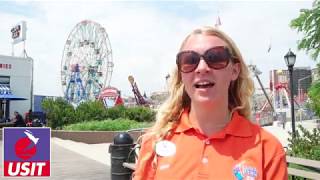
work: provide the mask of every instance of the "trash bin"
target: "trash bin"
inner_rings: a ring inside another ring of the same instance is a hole
[[[133,154],[130,158],[129,155],[131,152],[134,146],[133,139],[128,133],[119,133],[114,137],[114,141],[112,145],[111,143],[109,147],[109,152],[111,155],[111,179],[114,180],[130,180],[133,172],[133,170],[129,169],[130,168],[123,167],[123,163],[126,162],[135,162],[135,158]]]

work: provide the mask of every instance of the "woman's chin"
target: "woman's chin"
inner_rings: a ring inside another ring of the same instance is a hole
[[[212,104],[217,102],[217,99],[212,97],[204,96],[197,96],[199,97],[195,97],[195,98],[191,100],[198,104],[205,104],[203,105],[209,104],[207,105]]]

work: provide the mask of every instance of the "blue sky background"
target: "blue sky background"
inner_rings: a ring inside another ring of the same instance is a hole
[[[175,56],[184,37],[195,28],[205,25],[214,25],[219,14],[222,24],[221,29],[232,37],[240,49],[247,63],[255,63],[262,72],[261,78],[265,86],[268,86],[270,69],[286,69],[283,57],[290,47],[297,55],[296,66],[306,66],[315,67],[315,63],[303,52],[298,52],[296,43],[300,36],[289,27],[289,21],[298,16],[300,8],[311,8],[312,1],[265,1],[261,2],[249,1],[216,1],[212,2],[194,1],[165,1],[158,2],[152,1],[123,1],[119,2],[111,1],[105,2],[99,1],[0,1],[0,55],[11,55],[11,41],[10,28],[24,19],[27,23],[27,35],[26,48],[28,55],[35,60],[35,93],[43,95],[62,95],[60,75],[62,54],[65,43],[69,34],[76,24],[83,20],[88,19],[100,24],[107,30],[113,51],[114,73],[110,84],[122,90],[124,96],[132,94],[130,85],[127,79],[128,75],[133,75],[141,91],[149,94],[155,91],[163,91],[166,87],[165,76],[172,71],[175,65]],[[21,54],[21,48],[18,44],[15,48],[15,55]],[[271,42],[272,48],[269,54],[267,50]]]

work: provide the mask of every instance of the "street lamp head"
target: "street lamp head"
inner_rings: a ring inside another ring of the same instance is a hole
[[[289,49],[288,53],[284,56],[285,62],[288,67],[293,67],[295,63],[296,59],[296,55],[290,50],[292,49]]]
[[[293,94],[294,96],[293,89],[293,79],[292,75],[293,71],[293,67],[295,63],[296,59],[296,55],[289,49],[289,51],[284,57],[287,66],[288,66],[290,81],[290,93],[291,97],[290,99],[291,105],[291,109],[292,127],[292,133],[294,139],[295,137],[295,124],[294,107],[294,99]]]

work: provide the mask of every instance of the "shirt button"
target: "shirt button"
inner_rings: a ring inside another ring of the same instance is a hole
[[[205,144],[208,145],[210,144],[210,140],[208,138],[206,141],[205,139]]]
[[[202,160],[203,165],[204,164],[207,164],[208,162],[208,158],[204,157]]]

